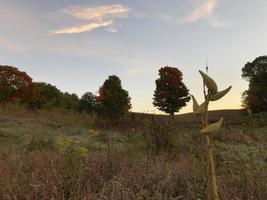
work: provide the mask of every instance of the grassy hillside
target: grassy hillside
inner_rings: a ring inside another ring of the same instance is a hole
[[[206,199],[206,188],[207,182],[206,169],[206,148],[204,139],[199,132],[199,119],[190,114],[177,116],[173,122],[166,116],[158,116],[139,114],[135,113],[114,125],[90,115],[66,112],[46,111],[30,112],[21,107],[5,105],[0,107],[0,193],[1,199],[153,199]],[[267,113],[250,116],[243,116],[239,110],[232,111],[217,111],[210,114],[212,120],[216,120],[221,115],[225,116],[226,121],[221,131],[214,136],[215,155],[220,198],[225,200],[234,199],[267,199]]]

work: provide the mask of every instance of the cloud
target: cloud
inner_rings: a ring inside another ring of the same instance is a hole
[[[76,26],[71,26],[63,28],[53,31],[54,34],[68,34],[85,32],[89,32],[95,29],[102,27],[107,27],[107,31],[113,32],[117,31],[114,25],[114,20],[117,18],[126,18],[130,10],[128,7],[120,4],[115,4],[113,5],[108,5],[89,7],[78,7],[78,6],[66,8],[60,11],[64,14],[80,20],[86,21],[87,22],[82,25]]]
[[[62,34],[64,33],[69,34],[74,33],[89,32],[95,29],[102,27],[108,26],[113,23],[111,22],[113,21],[105,21],[103,22],[94,22],[86,24],[79,26],[68,27],[64,28],[54,31],[53,32],[53,33],[58,34]]]
[[[194,10],[191,14],[186,17],[185,20],[187,22],[194,22],[198,21],[202,18],[204,17],[211,16],[213,13],[217,3],[217,0],[205,0],[205,2]]]
[[[221,28],[230,26],[230,23],[223,21],[217,18],[215,14],[215,9],[218,3],[218,0],[205,0],[202,5],[199,6],[194,10],[186,17],[182,20],[182,22],[189,23],[193,23],[198,21],[204,18],[206,18],[211,26],[217,28]]]
[[[97,20],[97,19],[101,20],[106,18],[121,17],[125,17],[126,15],[130,10],[129,8],[123,5],[119,4],[115,4],[113,5],[97,6],[93,7],[89,7],[85,8],[81,7],[70,7],[61,11],[66,14],[67,14],[79,19],[90,20]]]

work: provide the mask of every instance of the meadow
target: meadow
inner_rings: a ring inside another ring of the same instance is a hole
[[[108,199],[117,199],[126,200],[130,199],[173,200],[184,199],[189,200],[206,199],[207,193],[207,186],[206,144],[205,139],[200,133],[200,120],[191,114],[177,115],[173,121],[167,116],[132,113],[115,124],[92,115],[67,111],[51,110],[30,111],[19,105],[0,105],[0,199]],[[242,110],[225,110],[223,111],[211,111],[210,116],[211,121],[216,121],[222,114],[225,118],[225,122],[221,130],[214,135],[215,156],[219,193],[220,199],[229,200],[234,199],[241,200],[263,200],[267,199],[267,113],[248,115]]]

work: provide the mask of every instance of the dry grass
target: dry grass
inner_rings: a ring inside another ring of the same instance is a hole
[[[180,153],[177,160],[166,160],[165,155],[157,156],[154,160],[149,160],[142,158],[137,158],[128,154],[109,154],[101,152],[95,153],[90,153],[84,157],[74,152],[66,154],[60,154],[56,152],[27,152],[19,156],[11,150],[5,150],[6,157],[1,159],[0,168],[0,193],[3,199],[126,199],[205,199],[206,187],[205,167],[204,163],[198,163],[197,159],[188,153]],[[266,179],[263,180],[263,169],[256,168],[251,171],[243,171],[237,168],[246,163],[235,163],[235,166],[228,166],[229,174],[220,174],[219,178],[219,192],[222,199],[266,199]]]
[[[57,111],[48,111],[30,112],[20,107],[7,107],[1,107],[0,131],[0,199],[107,199],[149,199],[153,200],[170,199],[206,199],[206,174],[205,139],[197,132],[198,128],[197,123],[192,125],[186,122],[166,120],[165,116],[132,116],[119,122],[112,129],[104,130],[94,130],[95,118],[84,114],[75,114]],[[265,114],[251,117],[235,117],[227,122],[221,132],[215,135],[215,154],[220,200],[239,199],[263,200],[267,199],[267,119]]]

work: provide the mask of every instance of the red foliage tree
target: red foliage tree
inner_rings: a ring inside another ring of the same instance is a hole
[[[175,112],[178,112],[182,107],[186,106],[186,103],[190,100],[189,91],[183,82],[182,83],[183,76],[182,72],[176,68],[167,66],[165,66],[159,70],[159,74],[160,78],[159,78],[155,81],[156,83],[156,89],[154,93],[153,104],[156,107],[160,110],[173,116]]]

